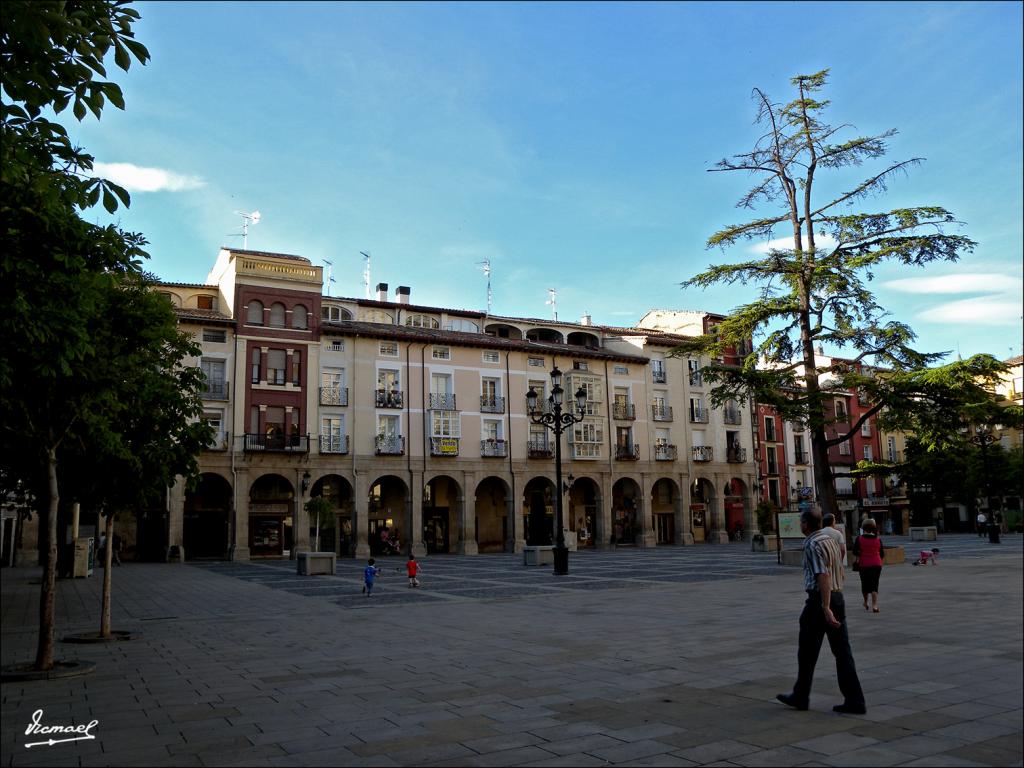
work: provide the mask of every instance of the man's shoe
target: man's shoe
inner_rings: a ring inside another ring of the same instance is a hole
[[[833,711],[838,713],[862,715],[866,714],[866,705],[862,703],[860,704],[852,704],[844,702],[844,703],[834,706]]]
[[[793,694],[777,694],[776,699],[786,705],[801,711],[806,711],[808,708],[808,703],[799,701]]]

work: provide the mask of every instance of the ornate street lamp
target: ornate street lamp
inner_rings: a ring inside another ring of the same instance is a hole
[[[989,447],[1000,440],[992,433],[987,426],[983,425],[976,428],[975,433],[969,441],[981,449],[986,495],[986,503],[989,521],[988,530],[990,543],[1000,543],[999,527],[992,509],[991,480],[988,451]]]
[[[538,394],[531,386],[526,396],[529,415],[533,423],[542,425],[554,432],[555,438],[556,501],[556,541],[554,549],[554,575],[568,575],[568,549],[565,544],[563,525],[563,494],[565,490],[562,479],[561,454],[561,436],[565,428],[582,421],[585,415],[587,398],[586,390],[580,387],[575,394],[575,409],[578,415],[571,409],[563,413],[562,406],[564,391],[561,386],[562,372],[555,366],[550,373],[552,388],[548,401],[551,407],[549,411],[539,412],[537,408]]]

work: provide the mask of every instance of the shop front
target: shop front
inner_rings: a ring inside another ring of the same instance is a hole
[[[695,503],[690,505],[691,523],[693,538],[695,543],[700,543],[706,541],[707,537],[707,505],[703,503]]]
[[[252,557],[281,557],[290,555],[292,547],[292,529],[293,521],[289,511],[290,504],[285,503],[250,504],[250,552]]]

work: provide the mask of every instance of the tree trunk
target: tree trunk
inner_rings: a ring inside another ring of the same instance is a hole
[[[56,450],[56,446],[48,446],[47,451],[47,461],[49,496],[49,502],[46,523],[47,546],[43,557],[43,574],[40,595],[40,619],[35,670],[46,671],[54,667],[54,630],[55,592],[57,557],[57,518],[59,499]]]
[[[104,568],[101,611],[100,635],[105,638],[111,638],[110,617],[111,577],[113,553],[113,512],[108,510],[106,517],[106,545],[104,555]]]

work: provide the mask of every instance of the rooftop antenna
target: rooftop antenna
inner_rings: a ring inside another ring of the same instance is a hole
[[[243,241],[243,249],[247,249],[247,243],[248,227],[250,222],[254,225],[258,224],[262,216],[258,210],[250,213],[236,211],[236,214],[243,217],[242,233]]]
[[[366,300],[371,298],[370,291],[370,253],[361,250],[360,253],[364,258],[364,264],[363,279]]]
[[[552,309],[552,319],[557,322],[557,299],[556,301],[557,291],[555,288],[548,288],[549,299],[544,303],[551,305]]]
[[[490,279],[491,273],[491,265],[489,259],[486,259],[481,262],[476,263],[481,267],[483,273],[487,279],[487,314],[491,314],[492,300],[493,298]]]
[[[335,283],[335,279],[333,275],[333,262],[323,259],[323,264],[327,266],[328,277],[327,282],[327,296],[330,297],[331,295],[331,283]]]

